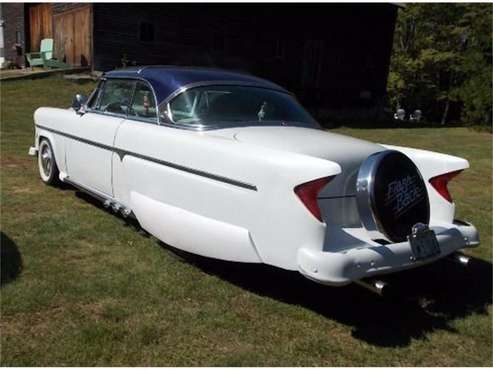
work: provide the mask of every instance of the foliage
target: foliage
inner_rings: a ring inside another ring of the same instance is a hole
[[[393,52],[388,82],[389,99],[393,109],[401,107],[409,111],[420,108],[430,120],[439,121],[443,124],[455,121],[487,125],[491,125],[492,99],[492,77],[491,73],[492,61],[492,31],[491,27],[492,15],[492,4],[467,4],[463,3],[443,4],[420,3],[410,4],[399,12],[394,39]]]

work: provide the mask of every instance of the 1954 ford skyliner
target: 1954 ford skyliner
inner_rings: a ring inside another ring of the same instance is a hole
[[[135,217],[144,229],[162,241],[179,249],[205,256],[232,261],[267,264],[296,271],[317,282],[330,285],[343,285],[377,275],[416,267],[450,255],[465,263],[468,258],[455,252],[460,249],[479,245],[479,236],[474,226],[454,219],[455,206],[447,189],[447,182],[470,165],[465,159],[423,150],[372,143],[328,132],[322,129],[289,92],[276,84],[249,75],[221,70],[153,66],[107,72],[87,101],[78,94],[71,109],[40,108],[35,111],[35,144],[30,150],[30,155],[37,155],[41,179],[49,185],[59,181],[69,183],[99,198],[107,206],[127,217]]]

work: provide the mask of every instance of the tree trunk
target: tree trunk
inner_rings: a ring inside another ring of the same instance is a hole
[[[444,111],[442,116],[441,123],[443,125],[445,125],[447,120],[450,103],[450,101],[451,100],[447,99],[446,100]]]

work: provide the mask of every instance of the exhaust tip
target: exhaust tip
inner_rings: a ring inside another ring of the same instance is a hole
[[[128,208],[124,208],[121,213],[122,213],[123,217],[126,218],[130,216],[132,211]]]
[[[460,253],[454,253],[448,257],[448,259],[461,265],[465,267],[469,266],[471,259],[469,256],[464,255]]]
[[[388,289],[388,285],[385,281],[379,280],[372,280],[368,281],[362,280],[358,280],[354,282],[368,290],[381,296],[383,296],[386,290],[387,291]]]

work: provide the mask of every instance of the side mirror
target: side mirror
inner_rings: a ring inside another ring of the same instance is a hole
[[[87,100],[87,97],[81,94],[76,94],[72,102],[72,106],[71,106],[77,114],[82,114],[84,113],[83,108]]]

